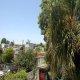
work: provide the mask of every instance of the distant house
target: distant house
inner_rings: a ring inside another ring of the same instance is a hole
[[[14,52],[14,54],[18,54],[20,49],[18,48],[13,48]]]
[[[5,50],[5,49],[10,47],[10,44],[6,44],[2,43],[2,49]]]
[[[34,49],[35,45],[36,44],[29,42],[31,41],[27,41],[25,45],[25,51],[27,51],[29,49]]]
[[[23,45],[15,45],[13,46],[14,54],[18,54],[22,46]]]

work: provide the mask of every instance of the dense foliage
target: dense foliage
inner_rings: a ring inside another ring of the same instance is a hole
[[[10,43],[6,38],[2,38],[1,43],[8,44]]]
[[[28,52],[22,52],[18,54],[16,59],[15,62],[18,66],[26,68],[28,70],[32,70],[35,65],[35,61],[36,59],[33,53],[33,50],[29,49],[29,50],[26,51]]]
[[[12,48],[9,48],[5,49],[2,55],[2,61],[5,63],[11,63],[13,59],[13,56],[14,52]]]
[[[75,65],[72,59],[73,56],[74,58],[74,53],[75,53],[77,44],[79,44],[80,32],[80,7],[79,3],[80,5],[80,0],[42,0],[41,6],[40,6],[42,10],[42,11],[39,16],[39,24],[41,31],[44,36],[44,40],[46,41],[46,45],[47,55],[46,57],[48,65],[49,65],[52,77],[52,80],[56,80],[57,78],[62,79],[60,78],[64,78],[64,80],[68,78],[68,80],[70,79],[71,80],[75,80],[73,79],[79,80],[78,79],[78,76],[77,79],[76,78],[75,71]]]
[[[25,70],[22,70],[18,72],[14,74],[15,73],[6,73],[4,79],[5,80],[27,80],[27,74]]]

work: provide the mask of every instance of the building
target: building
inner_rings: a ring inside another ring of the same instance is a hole
[[[25,45],[25,51],[27,51],[29,49],[34,49],[35,48],[35,44],[30,42],[31,41],[27,41]]]
[[[6,44],[2,43],[1,46],[2,44],[2,49],[5,50],[5,49],[10,47],[10,44]]]

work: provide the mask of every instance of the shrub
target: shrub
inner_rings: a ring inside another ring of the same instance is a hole
[[[27,78],[27,74],[25,70],[22,70],[20,71],[15,74],[14,73],[14,78],[18,80],[18,79],[21,80],[19,79],[24,80]]]
[[[28,52],[20,53],[18,54],[16,60],[15,59],[15,64],[20,66],[21,67],[27,68],[26,69],[31,71],[36,64],[36,59],[33,53],[33,50],[29,49],[29,50],[26,51]]]
[[[27,80],[27,74],[25,70],[20,70],[20,71],[14,74],[13,73],[9,73],[5,74],[5,79],[3,80]]]
[[[11,63],[13,59],[13,54],[14,52],[12,48],[9,48],[5,50],[4,51],[2,55],[2,61],[6,63]]]

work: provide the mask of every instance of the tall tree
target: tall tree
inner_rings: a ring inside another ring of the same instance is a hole
[[[59,78],[63,77],[64,79],[66,76],[72,80],[76,79],[74,77],[73,79],[75,72],[74,74],[73,69],[75,64],[73,62],[72,58],[74,55],[75,47],[79,40],[78,41],[79,36],[80,28],[79,30],[80,24],[79,20],[80,12],[80,0],[42,0],[42,2],[41,7],[42,11],[39,16],[39,24],[41,31],[44,36],[44,40],[46,41],[47,53],[47,60],[49,67],[50,65],[50,69],[52,76],[52,80],[56,79],[57,77]]]

